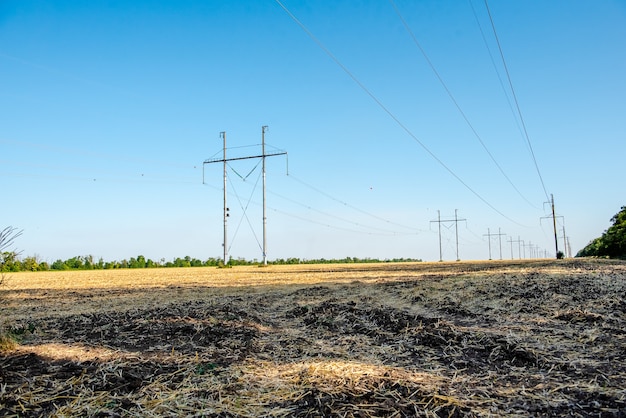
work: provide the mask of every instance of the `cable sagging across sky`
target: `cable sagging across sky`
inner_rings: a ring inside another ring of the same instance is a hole
[[[454,171],[449,167],[439,158],[405,125],[362,83],[356,77],[349,69],[342,64],[339,60],[298,18],[279,0],[274,0],[300,28],[345,72],[389,117],[416,142],[442,167],[466,188],[480,200],[497,213],[511,222],[521,226],[523,225],[509,217],[498,209],[470,186]]]
[[[509,177],[488,148],[475,128],[446,84],[434,65],[417,39],[417,38],[404,18],[394,1],[395,0],[389,0],[395,12],[401,21],[404,27],[411,38],[414,44],[419,50],[426,61],[429,67],[433,72],[439,82],[471,131],[491,160],[502,175],[523,200],[532,206],[532,204],[521,192]]]
[[[517,97],[506,62],[492,16],[489,8],[488,1],[484,0],[485,5],[489,18],[500,55],[514,100],[519,117],[528,146],[538,175],[544,192],[547,199],[550,200],[549,195],[546,188],[530,139]]]

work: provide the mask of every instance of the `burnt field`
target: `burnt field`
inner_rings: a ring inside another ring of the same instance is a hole
[[[603,260],[536,261],[256,267],[225,269],[213,268],[14,274],[0,290],[2,325],[20,334],[21,344],[0,354],[0,416],[83,416],[88,417],[155,416],[257,417],[264,416],[408,417],[521,416],[626,417],[626,263]]]

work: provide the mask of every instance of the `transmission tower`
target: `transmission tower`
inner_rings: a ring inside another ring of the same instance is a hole
[[[430,221],[432,223],[438,223],[439,237],[439,243],[440,263],[442,260],[442,253],[441,232],[441,224],[444,223],[455,222],[456,250],[456,261],[460,261],[459,255],[458,238],[458,222],[465,221],[467,219],[459,219],[457,215],[458,210],[455,208],[455,214],[454,219],[442,220],[440,216],[440,212],[438,209],[438,219]]]
[[[539,219],[552,218],[553,227],[554,231],[555,249],[556,250],[555,257],[559,259],[559,249],[558,244],[557,229],[556,220],[555,209],[554,198],[552,194],[551,193],[551,198],[550,202],[544,202],[544,206],[546,204],[550,204],[551,206],[551,216],[546,216]]]
[[[506,234],[501,233],[501,228],[498,229],[498,233],[496,234],[491,234],[489,228],[488,227],[488,232],[487,234],[483,234],[484,236],[488,236],[489,250],[489,260],[492,260],[491,253],[491,237],[495,237],[496,236],[498,237],[499,245],[499,250],[500,260],[502,260],[502,242],[501,238],[502,236],[506,236]]]
[[[232,158],[226,158],[227,151],[226,142],[226,132],[221,132],[220,135],[223,139],[223,158],[206,159],[203,163],[203,181],[204,179],[204,165],[214,163],[222,162],[224,166],[223,191],[224,213],[224,235],[223,239],[224,253],[224,264],[228,263],[227,230],[227,220],[229,216],[229,209],[227,205],[227,162],[231,161],[261,158],[262,162],[263,192],[263,264],[267,266],[267,257],[266,208],[266,173],[265,158],[273,156],[286,155],[287,151],[279,151],[270,153],[266,153],[265,148],[265,136],[268,126],[264,125],[262,128],[262,151],[261,155],[257,155]]]
[[[517,240],[513,240],[510,238],[509,237],[509,241],[511,244],[511,259],[513,259],[513,243],[517,243],[518,245],[518,258],[520,259],[522,258],[521,247],[521,243],[523,243],[523,239],[522,241],[518,235],[518,239]]]
[[[572,254],[570,240],[568,236],[567,239],[567,243],[568,253],[567,255],[570,259],[572,256]]]
[[[500,260],[502,260],[503,259],[502,254],[502,236],[506,236],[506,234],[502,233],[501,232],[501,228],[499,228],[498,231],[499,231],[497,235],[498,236],[499,246],[499,250]]]
[[[483,236],[487,236],[488,238],[488,246],[489,256],[489,260],[492,260],[491,249],[491,241],[492,233],[491,235],[490,230],[488,227],[488,232],[487,234],[483,234]]]
[[[562,216],[559,217],[562,218],[563,226],[562,224],[563,242],[563,248],[564,248],[563,252],[565,257],[572,257],[568,254],[572,252],[571,251],[569,248],[569,247],[565,230],[565,226],[564,217]]]
[[[513,251],[513,242],[514,242],[511,237],[510,238],[509,236],[507,241],[510,243],[510,246],[511,260],[515,259],[514,258]]]

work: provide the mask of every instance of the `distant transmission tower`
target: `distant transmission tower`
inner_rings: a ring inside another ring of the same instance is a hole
[[[439,262],[443,261],[442,256],[441,230],[441,224],[444,223],[455,222],[456,250],[456,261],[460,261],[459,255],[458,238],[458,222],[462,221],[466,221],[466,219],[459,219],[457,215],[458,210],[455,208],[455,215],[454,219],[442,220],[440,216],[440,212],[438,209],[438,219],[430,221],[432,223],[438,223],[439,237],[439,251],[440,257]]]
[[[488,227],[488,232],[487,234],[483,234],[483,236],[487,236],[488,238],[488,246],[489,256],[489,260],[492,260],[491,249],[491,241],[492,233],[491,235],[490,230]]]
[[[559,258],[559,250],[558,243],[557,230],[555,209],[554,198],[552,194],[551,193],[551,198],[550,202],[545,202],[545,204],[550,204],[551,206],[551,216],[546,216],[539,219],[543,219],[548,218],[552,218],[553,227],[554,231],[555,249],[556,253],[554,257]]]

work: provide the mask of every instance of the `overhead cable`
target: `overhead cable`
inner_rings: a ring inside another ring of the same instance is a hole
[[[389,117],[416,142],[441,166],[468,190],[489,207],[504,218],[518,225],[523,226],[523,225],[509,217],[499,210],[471,187],[458,175],[440,159],[410,130],[362,83],[351,73],[349,69],[342,64],[337,57],[335,57],[313,33],[279,0],[274,0],[300,28],[345,72]]]
[[[404,232],[394,231],[362,224],[358,222],[348,219],[316,209],[306,204],[301,203],[285,196],[270,191],[269,193],[276,196],[312,211],[337,220],[355,225],[356,226],[367,229],[380,231],[386,234],[393,235],[417,235],[419,232]],[[416,228],[414,229],[420,231]]]
[[[317,209],[305,203],[300,202],[294,199],[272,191],[268,191],[269,194],[273,195],[309,210],[339,221],[351,224],[357,227],[369,230],[375,230],[384,235],[395,235],[399,236],[408,235],[416,235],[425,231],[419,228],[409,226],[394,222],[368,212],[346,202],[336,198],[320,189],[307,183],[302,180],[297,178],[292,175],[289,175],[290,178],[305,186],[346,207],[383,222],[389,225],[393,225],[410,230],[412,232],[406,232],[387,229],[364,224],[333,214]],[[229,165],[230,169],[240,178],[245,182],[245,178],[238,173]]]
[[[393,232],[388,233],[380,232],[375,232],[358,230],[337,226],[307,218],[277,209],[275,208],[267,207],[277,213],[300,220],[306,222],[314,224],[323,226],[328,228],[333,229],[355,233],[368,235],[383,236],[397,236],[400,234]],[[402,234],[405,235],[412,235],[410,234]]]
[[[484,150],[503,176],[513,188],[529,205],[533,206],[531,202],[525,197],[508,176],[488,148],[472,124],[441,76],[424,50],[393,0],[389,0],[395,12],[398,16],[407,32],[415,45],[421,53],[429,66],[444,89],[454,105]]]
[[[519,104],[506,62],[492,16],[489,8],[488,1],[484,0],[487,11],[494,35],[509,84],[516,107],[522,126],[523,130],[531,155],[545,195],[548,200],[550,200],[545,185],[530,139]]]
[[[509,95],[507,91],[499,71],[490,47],[477,14],[472,0],[468,0],[475,20],[482,38],[484,44],[488,54],[493,68],[510,110],[517,127],[523,138],[523,132],[519,122],[515,111]],[[526,145],[524,138],[524,144]]]
[[[393,225],[412,230],[423,231],[420,229],[415,227],[409,226],[394,222],[371,213],[357,207],[339,199],[308,183],[307,183],[290,173],[288,177],[318,193],[324,196],[345,206],[370,217],[388,224]]]

